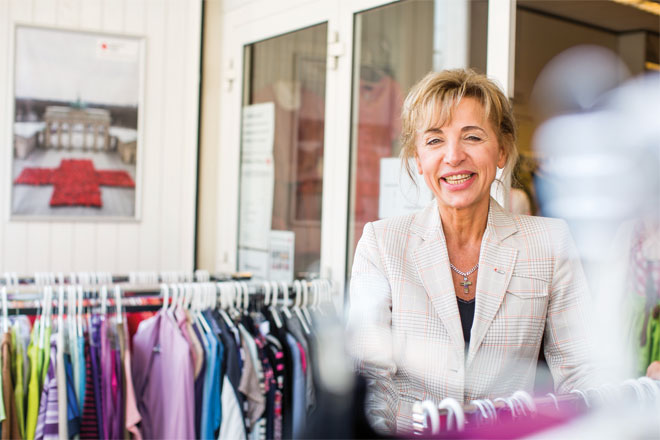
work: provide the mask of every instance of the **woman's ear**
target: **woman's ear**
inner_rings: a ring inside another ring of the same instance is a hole
[[[415,158],[418,173],[419,175],[423,175],[423,171],[422,167],[421,162],[418,155],[416,153]]]
[[[497,168],[503,169],[506,164],[508,156],[504,148],[500,146],[498,156]]]

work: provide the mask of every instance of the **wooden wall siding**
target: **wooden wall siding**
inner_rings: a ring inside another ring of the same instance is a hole
[[[99,270],[121,273],[137,270],[193,270],[194,255],[195,200],[201,22],[201,0],[0,0],[0,94],[0,189],[0,272],[13,271],[23,274],[31,274],[37,271],[88,271]],[[13,30],[16,23],[140,36],[145,36],[144,88],[139,123],[143,132],[138,159],[141,163],[135,182],[141,186],[141,196],[138,200],[139,222],[124,222],[10,221],[10,209],[13,100]]]

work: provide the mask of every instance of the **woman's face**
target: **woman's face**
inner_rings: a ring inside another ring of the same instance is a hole
[[[423,175],[427,185],[434,194],[440,207],[462,209],[474,207],[488,203],[491,184],[496,176],[496,167],[503,168],[506,162],[506,154],[498,143],[497,136],[485,114],[482,104],[475,98],[464,97],[453,111],[452,118],[443,125],[433,124],[429,127],[423,127],[417,131],[415,142],[416,146],[416,161],[419,174]]]

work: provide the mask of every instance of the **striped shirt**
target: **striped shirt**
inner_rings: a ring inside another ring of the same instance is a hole
[[[58,392],[56,372],[57,352],[57,335],[51,335],[51,341],[50,360],[46,377],[42,391],[35,435],[35,440],[50,439],[58,439]]]

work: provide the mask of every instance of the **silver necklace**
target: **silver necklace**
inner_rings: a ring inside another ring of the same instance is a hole
[[[463,272],[458,269],[450,262],[450,268],[458,274],[462,276],[463,276],[463,281],[464,282],[458,283],[464,287],[464,293],[467,294],[469,293],[469,286],[473,284],[472,282],[468,281],[468,276],[471,275],[474,271],[478,269],[479,265],[478,263],[472,268],[468,271],[467,272]]]

